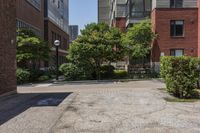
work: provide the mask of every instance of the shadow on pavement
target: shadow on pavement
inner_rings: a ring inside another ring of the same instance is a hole
[[[32,94],[16,94],[8,96],[2,97],[0,99],[0,125],[4,124],[4,123],[22,113],[28,109],[32,107],[42,107],[55,106],[59,106],[61,102],[71,94],[72,93],[36,93]]]

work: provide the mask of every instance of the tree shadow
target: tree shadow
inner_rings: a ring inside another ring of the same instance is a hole
[[[62,103],[64,99],[68,97],[71,93],[35,93],[33,94],[16,94],[8,96],[2,97],[0,99],[0,125],[1,125],[13,118],[22,113],[28,109],[32,107],[41,107],[58,106]]]

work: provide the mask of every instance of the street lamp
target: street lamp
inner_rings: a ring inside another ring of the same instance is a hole
[[[56,47],[56,73],[57,71],[56,76],[56,80],[58,80],[59,73],[58,66],[58,48],[60,45],[60,41],[59,40],[55,40],[54,43],[54,44]]]

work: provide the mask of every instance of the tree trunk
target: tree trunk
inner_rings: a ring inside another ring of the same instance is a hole
[[[97,80],[101,80],[100,69],[100,65],[101,67],[100,62],[101,61],[97,61],[96,64],[96,78]]]

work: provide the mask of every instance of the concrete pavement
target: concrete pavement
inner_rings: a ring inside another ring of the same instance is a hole
[[[165,88],[164,84],[156,80],[149,80],[147,81],[142,81],[126,82],[122,83],[118,82],[109,82],[77,83],[44,84],[42,84],[31,86],[23,86],[18,88],[18,92],[21,94],[0,99],[0,132],[7,133],[51,133],[200,133],[200,102],[188,103],[171,103],[164,100],[165,97],[169,97],[169,95],[164,92],[159,90],[158,88]],[[6,117],[3,120],[2,116]]]

